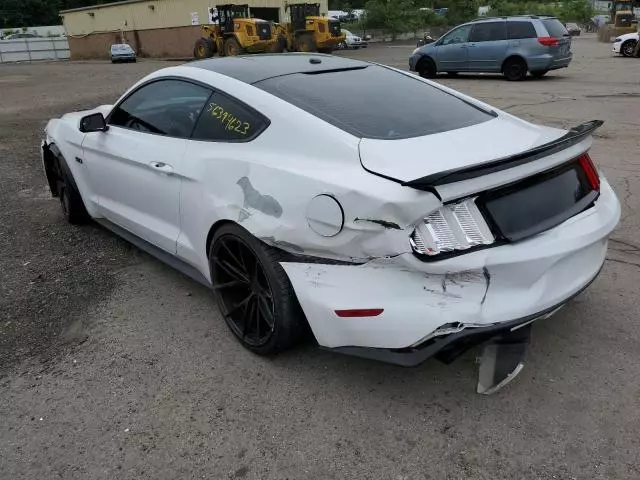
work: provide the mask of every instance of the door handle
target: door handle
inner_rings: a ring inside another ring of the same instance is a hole
[[[161,162],[151,162],[149,165],[156,171],[166,174],[171,175],[174,171],[172,166],[168,164]]]
[[[475,47],[478,46],[474,43],[472,43],[467,46],[471,47]]]

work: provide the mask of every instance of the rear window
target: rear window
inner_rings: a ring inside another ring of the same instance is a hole
[[[532,23],[528,21],[508,21],[507,24],[507,30],[508,38],[512,39],[538,38],[534,27]]]
[[[458,98],[420,80],[380,66],[371,65],[363,68],[307,74],[301,73],[267,79],[254,85],[358,137],[389,140],[423,136],[468,127],[494,118],[492,113],[486,112]]]
[[[568,35],[568,32],[564,25],[557,19],[553,18],[554,19],[546,19],[542,20],[542,22],[550,36],[553,37],[560,37]]]

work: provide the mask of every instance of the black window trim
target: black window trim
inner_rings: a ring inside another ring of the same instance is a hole
[[[267,117],[242,101],[231,95],[203,82],[186,77],[171,75],[151,79],[139,85],[119,101],[115,104],[105,119],[105,123],[111,127],[116,127],[125,130],[145,134],[181,140],[204,142],[223,143],[246,143],[255,139],[267,129],[271,122]],[[167,80],[174,80],[181,81],[201,87],[209,91],[209,95],[205,101],[203,108],[195,122],[191,131],[188,137],[180,137],[152,132],[142,132],[138,130],[118,125],[110,125],[109,122],[116,109],[133,95],[143,88],[154,83]],[[226,140],[207,140],[193,139],[193,134],[200,119],[205,110],[205,107],[214,94],[221,94],[232,100],[237,102],[264,121],[264,127],[246,139]]]

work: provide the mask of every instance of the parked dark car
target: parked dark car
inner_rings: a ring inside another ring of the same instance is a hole
[[[568,32],[571,36],[580,36],[581,32],[581,28],[575,23],[566,23],[565,26]]]

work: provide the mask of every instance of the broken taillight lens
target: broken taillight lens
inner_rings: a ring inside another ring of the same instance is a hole
[[[421,255],[435,256],[442,253],[465,250],[480,245],[489,245],[495,242],[495,238],[475,202],[475,197],[452,204],[445,205],[424,218],[422,222],[418,224],[410,237],[410,243],[414,252]]]
[[[593,191],[599,191],[600,187],[600,181],[598,172],[593,162],[588,153],[584,153],[578,158],[578,162],[580,166],[586,175],[589,184]]]

